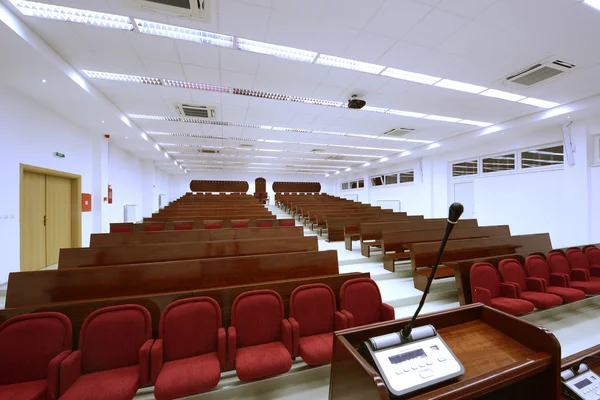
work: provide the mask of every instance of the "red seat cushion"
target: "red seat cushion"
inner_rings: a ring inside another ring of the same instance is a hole
[[[578,289],[586,293],[591,295],[594,294],[599,294],[600,292],[600,282],[596,281],[574,281],[572,280],[570,284],[570,288]]]
[[[518,299],[514,299],[502,297],[491,298],[491,306],[499,310],[515,316],[521,315],[530,312],[534,310],[534,306],[531,302],[523,300]]]
[[[281,220],[280,222],[280,226],[295,226],[295,221],[293,220]]]
[[[332,359],[333,345],[333,332],[328,332],[326,333],[302,337],[299,338],[300,355],[307,365],[315,366],[330,363]]]
[[[185,397],[210,390],[217,386],[220,379],[221,370],[219,361],[216,351],[198,356],[171,361],[167,362],[163,365],[155,385],[154,395],[157,400],[167,400]]]
[[[6,385],[0,385],[0,399],[15,400],[47,400],[47,379],[42,380],[32,381]]]
[[[237,349],[236,362],[236,370],[238,377],[241,381],[248,381],[276,375],[284,373],[290,370],[292,365],[291,355],[282,342],[273,342],[269,343],[246,347]]]
[[[110,233],[127,233],[131,232],[132,227],[130,226],[111,226],[110,231]]]
[[[221,228],[221,224],[215,223],[210,223],[208,224],[204,224],[204,229],[219,229]]]
[[[193,228],[193,224],[175,224],[175,230],[192,230]]]
[[[232,228],[249,228],[248,223],[232,223]]]
[[[62,400],[125,400],[134,398],[139,387],[139,365],[132,366],[102,371],[81,375],[67,391],[59,398]]]
[[[567,288],[556,286],[547,286],[547,292],[561,297],[564,302],[568,303],[581,300],[585,298],[586,296],[585,292],[581,290],[573,288]]]
[[[144,231],[161,231],[163,230],[163,226],[161,225],[148,225],[143,227]]]
[[[272,227],[273,225],[273,221],[262,221],[258,222],[258,227]]]
[[[543,309],[551,308],[562,304],[562,300],[559,296],[548,293],[543,293],[530,291],[526,291],[521,293],[521,299],[531,302],[536,308]]]

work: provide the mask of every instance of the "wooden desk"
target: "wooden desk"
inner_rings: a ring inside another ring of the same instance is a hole
[[[574,354],[570,356],[563,358],[561,364],[561,371],[563,371],[582,361],[594,372],[600,376],[600,358],[591,358],[584,360],[587,357],[592,356],[596,357],[600,357],[600,345],[597,345],[590,348]],[[560,399],[563,400],[569,400],[569,398],[563,394],[561,394]]]
[[[559,372],[560,368],[560,344],[551,332],[509,315],[479,304],[475,304],[438,313],[424,315],[417,319],[416,326],[432,324],[465,367],[465,374],[456,380],[444,383],[401,398],[416,400],[446,400],[469,399],[491,393],[499,394],[501,399],[522,400],[538,399],[550,400],[559,398],[560,388]],[[397,398],[391,397],[379,373],[355,350],[361,343],[371,337],[400,331],[410,319],[390,321],[335,332],[334,346],[329,395],[329,399],[362,400]]]

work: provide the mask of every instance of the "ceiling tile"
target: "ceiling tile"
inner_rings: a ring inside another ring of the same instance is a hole
[[[219,0],[219,32],[225,34],[237,36],[260,41],[264,41],[270,15],[270,9],[246,3],[246,2],[231,0]]]
[[[475,48],[481,45],[492,38],[500,32],[498,29],[478,22],[467,22],[465,25],[449,36],[437,46],[438,49],[442,49],[446,52],[463,55],[467,55]]]
[[[192,65],[183,64],[183,67],[186,78],[189,81],[208,84],[217,85],[221,85],[220,73],[219,69],[213,68],[209,68]]]
[[[311,48],[305,47],[306,49],[326,54],[337,55],[343,55],[348,48],[359,38],[362,33],[361,32],[350,27],[335,27],[328,25],[319,24],[313,28],[312,27],[310,32],[306,32],[306,40],[312,44]]]
[[[330,0],[326,2],[326,7],[321,18],[320,23],[337,27],[350,26],[358,30],[365,28],[369,22],[377,12],[383,3],[383,0],[371,0],[367,1],[359,0]]]
[[[255,77],[255,75],[251,74],[237,72],[225,70],[221,70],[221,85],[229,87],[247,89],[252,89]]]
[[[165,61],[153,60],[142,58],[142,62],[147,70],[147,75],[151,77],[161,78],[166,79],[181,80],[185,80],[186,76],[183,71],[182,64],[178,62],[171,62]]]
[[[430,6],[411,1],[387,0],[378,11],[366,27],[365,30],[371,33],[396,39],[400,39],[424,18],[432,9]]]
[[[357,37],[343,55],[345,58],[356,59],[361,61],[374,63],[395,44],[395,40],[386,37],[374,35],[369,33],[362,33]]]
[[[184,64],[188,64],[193,65],[212,68],[219,68],[219,47],[180,40],[175,41],[179,56],[178,60]]]
[[[329,72],[322,81],[322,84],[329,86],[334,86],[345,87],[349,90],[352,90],[351,86],[362,74],[362,73],[354,71],[337,68],[331,68]]]
[[[497,1],[503,1],[501,0],[441,0],[436,6],[436,7],[449,12],[468,18],[474,18],[482,12],[491,5]]]
[[[415,61],[424,56],[430,51],[430,48],[412,44],[403,41],[399,41],[384,54],[380,58],[377,63],[381,65],[402,69],[405,69]]]
[[[137,55],[141,58],[163,61],[179,61],[176,44],[174,39],[153,36],[141,34],[129,34],[127,37]]]
[[[260,59],[261,56],[257,54],[248,52],[229,49],[221,49],[220,55],[221,59],[221,68],[226,70],[243,73],[253,74],[257,71]]]
[[[431,12],[417,25],[403,37],[403,40],[413,44],[429,47],[435,46],[442,42],[445,38],[457,30],[468,21],[465,18],[436,9]]]

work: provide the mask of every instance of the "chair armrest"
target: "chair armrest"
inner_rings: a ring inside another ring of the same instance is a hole
[[[550,285],[552,286],[565,287],[569,287],[570,285],[570,280],[568,275],[567,274],[557,273],[551,273],[550,276]]]
[[[547,289],[546,286],[546,282],[544,279],[540,278],[533,277],[529,277],[527,278],[526,279],[527,289],[534,292],[546,293]]]
[[[487,306],[491,306],[491,293],[488,289],[479,287],[475,287],[472,294],[472,299],[473,303],[481,302],[482,303]]]
[[[296,318],[289,318],[289,322],[291,326],[292,334],[292,356],[296,358],[299,354],[299,323],[294,319]]]
[[[395,318],[395,311],[393,307],[385,303],[381,303],[380,311],[381,321],[387,321],[394,320]]]
[[[282,342],[289,352],[291,356],[293,352],[292,343],[293,345],[292,334],[292,328],[289,320],[283,318],[282,323]]]
[[[218,333],[217,352],[220,364],[221,371],[224,371],[226,368],[226,357],[227,341],[226,330],[222,327],[218,329]]]
[[[60,394],[61,396],[65,393],[80,376],[82,371],[82,354],[80,350],[78,350],[73,352],[65,359],[61,362],[60,367],[60,382],[59,380]]]
[[[157,339],[154,343],[151,349],[151,358],[150,381],[150,385],[154,385],[160,372],[162,368],[164,359],[163,350],[163,339]]]
[[[575,268],[571,270],[571,279],[575,281],[590,281],[589,272],[588,270],[582,269],[577,269]]]
[[[49,400],[57,400],[59,396],[59,388],[60,366],[63,361],[71,354],[71,350],[65,350],[53,358],[50,362],[48,366],[47,398]]]
[[[340,330],[347,329],[348,327],[348,318],[343,313],[336,311],[335,314],[335,328],[336,330]]]
[[[509,283],[503,282],[504,283],[500,283],[500,295],[503,297],[512,298],[516,299],[520,298],[520,290],[519,286],[513,283]]]
[[[140,382],[139,380],[140,388],[145,387],[149,385],[150,381],[150,355],[151,349],[154,343],[154,339],[148,339],[140,349],[139,354],[139,374]]]
[[[349,311],[345,310],[341,310],[340,312],[346,317],[347,321],[348,328],[350,328],[354,327],[354,317]]]
[[[236,328],[233,326],[229,326],[227,333],[227,338],[228,344],[227,348],[228,352],[228,365],[230,369],[235,369],[237,339]]]
[[[600,265],[593,264],[595,265],[591,265],[590,268],[591,276],[600,277]]]

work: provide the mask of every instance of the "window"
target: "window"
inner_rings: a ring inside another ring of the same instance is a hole
[[[452,177],[471,175],[476,175],[478,172],[478,159],[470,161],[465,161],[457,163],[452,164]]]
[[[414,170],[409,171],[399,173],[400,179],[400,183],[407,183],[414,182]]]
[[[524,169],[541,167],[564,165],[564,146],[562,145],[555,146],[535,149],[521,152],[521,168]]]
[[[350,183],[350,189],[356,189],[358,187],[358,183],[357,181],[353,181],[351,182]]]
[[[482,172],[485,173],[512,170],[516,169],[515,158],[515,153],[511,154],[508,154],[483,158],[482,163]]]
[[[383,176],[376,176],[370,178],[371,182],[371,186],[375,187],[378,186],[382,186],[383,184]]]
[[[385,175],[385,185],[390,185],[399,183],[398,182],[398,175],[396,174],[387,174],[389,175]]]
[[[358,181],[358,188],[364,188],[364,179],[362,179]]]
[[[343,184],[342,182],[342,190],[347,190],[349,186],[348,187],[349,183],[348,182],[344,182]]]

